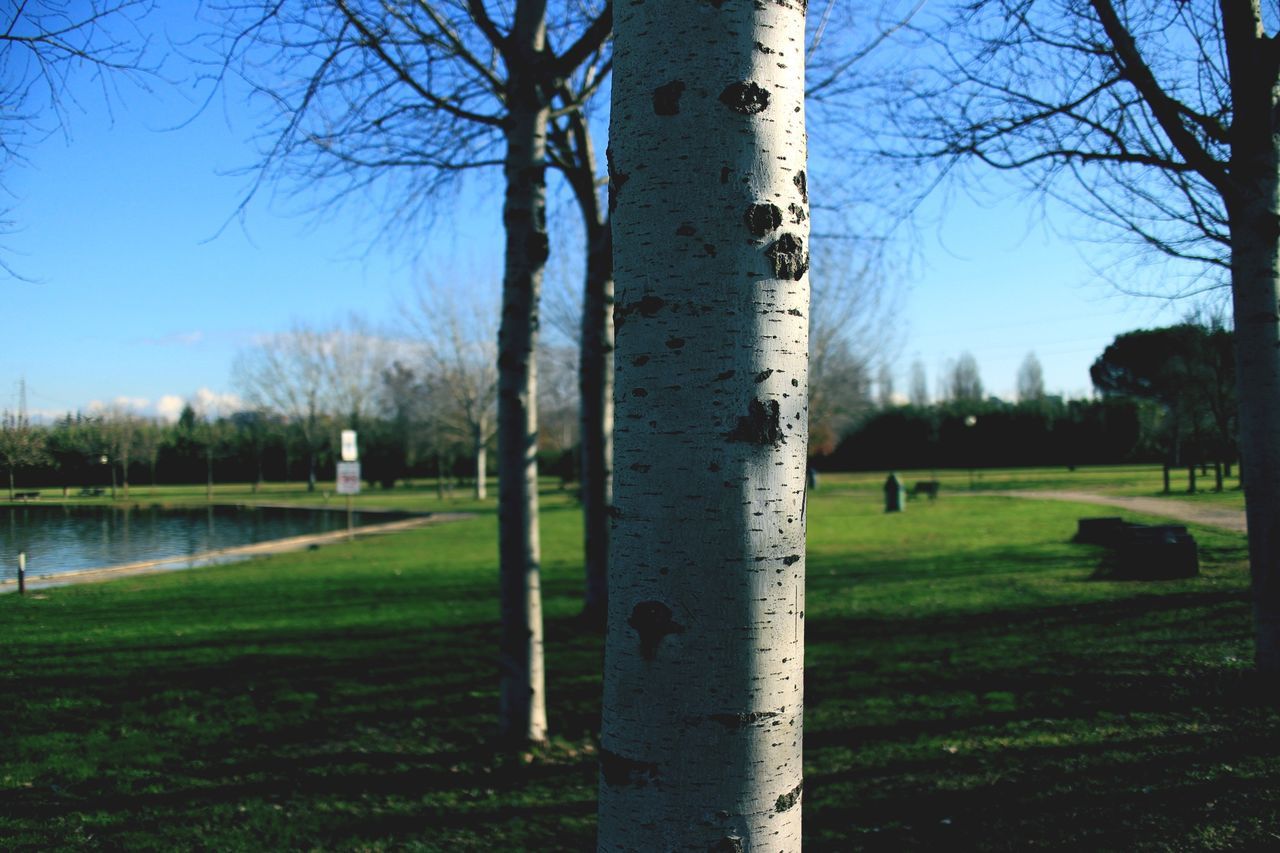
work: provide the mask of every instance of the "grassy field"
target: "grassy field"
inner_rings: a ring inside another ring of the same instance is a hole
[[[1082,466],[1072,471],[1062,467],[1051,468],[906,470],[897,472],[909,489],[916,481],[937,479],[941,484],[941,493],[990,492],[1009,490],[1066,490],[1124,496],[1164,496],[1162,471],[1159,465],[1131,465],[1127,466]],[[1235,477],[1225,480],[1223,493],[1213,493],[1214,480],[1212,470],[1206,475],[1198,476],[1196,494],[1187,494],[1187,471],[1183,469],[1172,471],[1169,498],[1232,504],[1243,508],[1243,493]],[[887,472],[841,473],[826,475],[820,479],[820,485],[846,490],[877,492],[881,489]]]
[[[592,848],[600,642],[574,624],[581,589],[580,516],[569,495],[548,488],[542,518],[551,745],[533,755],[497,758],[488,740],[496,725],[496,525],[492,504],[456,499],[445,507],[478,511],[472,520],[227,566],[0,597],[0,847],[7,849],[324,849],[583,850]],[[809,503],[805,840],[808,850],[1263,849],[1280,845],[1280,714],[1259,698],[1249,673],[1250,631],[1243,537],[1193,527],[1201,546],[1202,577],[1146,584],[1091,580],[1101,552],[1069,542],[1079,515],[1104,514],[1081,506],[993,496],[914,503],[900,516],[880,513],[879,475],[826,477]],[[1081,473],[1103,490],[1160,487],[1159,469]],[[361,503],[403,509],[440,509],[429,489],[368,493]],[[132,501],[203,501],[203,490],[133,491]],[[292,486],[257,496],[268,503],[305,497]],[[1020,489],[1035,474],[1007,472]],[[228,488],[219,501],[249,498]]]

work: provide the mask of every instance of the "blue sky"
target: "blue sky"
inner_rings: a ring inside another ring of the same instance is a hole
[[[381,213],[354,205],[319,218],[306,212],[306,199],[255,199],[242,226],[231,219],[249,178],[228,173],[254,162],[253,123],[241,99],[231,94],[176,130],[196,109],[180,90],[160,86],[154,95],[125,89],[109,111],[83,80],[82,111],[71,111],[69,138],[57,133],[26,150],[29,162],[10,169],[5,177],[15,232],[2,239],[10,264],[37,281],[3,281],[6,322],[0,352],[0,409],[16,407],[18,383],[24,381],[33,414],[88,410],[94,403],[128,400],[143,413],[173,413],[177,400],[232,394],[231,365],[236,353],[264,334],[286,330],[295,320],[325,325],[355,310],[376,323],[391,323],[415,284],[434,274],[437,286],[455,287],[460,297],[477,287],[496,287],[501,249],[499,208],[494,181],[469,183],[454,216],[442,217],[412,245],[368,242]],[[948,360],[972,351],[989,392],[1010,397],[1019,363],[1033,350],[1043,363],[1047,389],[1078,396],[1089,393],[1088,366],[1118,332],[1176,321],[1189,307],[1121,297],[1093,273],[1073,245],[1028,222],[1040,218],[1037,206],[1007,201],[990,207],[952,198],[937,228],[922,229],[912,270],[901,279],[903,314],[895,324],[895,385],[905,392],[911,361],[921,359],[933,383]],[[462,270],[453,282],[439,282],[439,269]],[[432,257],[429,270],[414,258]]]

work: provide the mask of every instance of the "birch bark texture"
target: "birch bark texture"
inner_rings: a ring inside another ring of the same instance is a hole
[[[792,2],[643,0],[616,9],[610,165],[616,295],[615,483],[602,721],[598,849],[603,850],[799,850],[801,834],[805,485],[807,415],[808,208],[803,94],[804,5]]]
[[[540,580],[537,475],[537,395],[536,352],[541,281],[550,246],[546,222],[546,142],[549,108],[537,76],[512,74],[508,80],[505,172],[506,186],[503,214],[506,236],[504,276],[498,355],[499,552],[501,627],[500,650],[500,738],[513,746],[545,742],[547,731]],[[516,7],[508,47],[522,68],[535,68],[546,43],[546,9],[544,0],[521,0]]]

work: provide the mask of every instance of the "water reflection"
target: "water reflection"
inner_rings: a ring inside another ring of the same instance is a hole
[[[187,508],[138,507],[126,510],[113,508],[27,505],[0,509],[6,516],[0,524],[0,576],[8,578],[15,576],[18,552],[27,553],[27,574],[35,576],[175,557],[192,557],[211,551],[277,539],[346,529],[346,513],[317,510],[220,506]],[[405,516],[396,514],[355,512],[353,519],[354,526],[381,523]]]

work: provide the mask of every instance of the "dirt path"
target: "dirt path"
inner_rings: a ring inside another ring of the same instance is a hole
[[[1217,527],[1242,533],[1246,531],[1245,514],[1243,510],[1163,498],[1115,496],[1072,491],[1010,490],[990,493],[1000,495],[1031,499],[1046,499],[1095,504],[1131,510],[1137,512],[1174,519],[1185,522]]]

